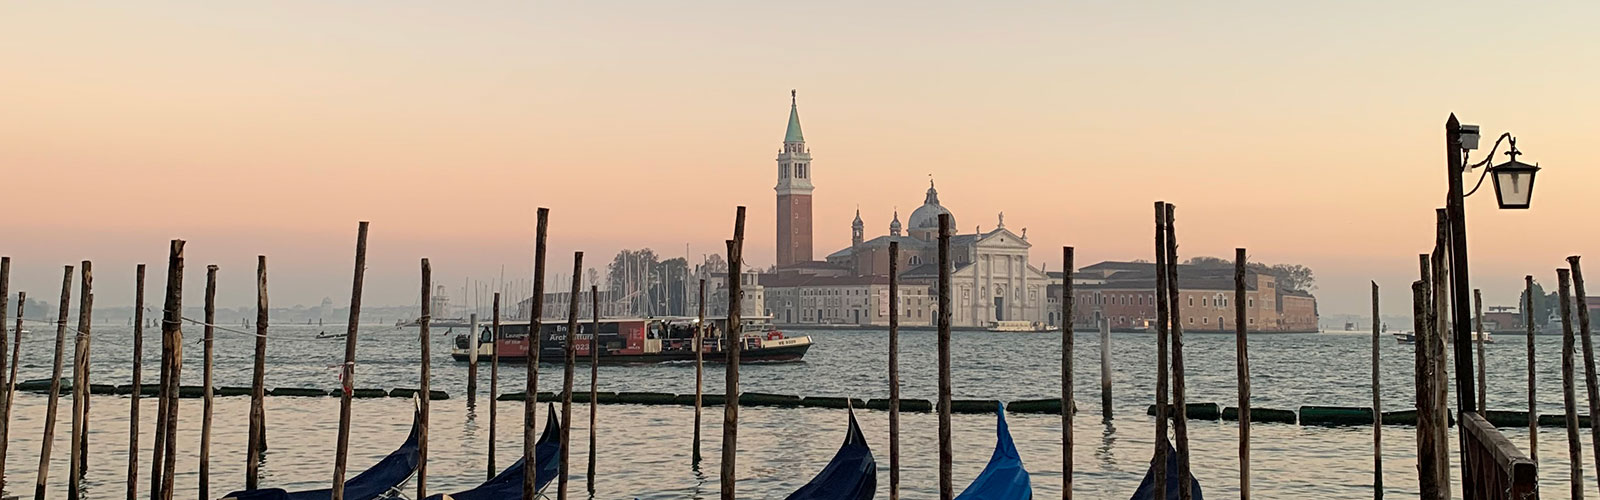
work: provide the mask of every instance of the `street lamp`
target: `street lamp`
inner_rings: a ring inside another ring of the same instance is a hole
[[[1534,180],[1537,173],[1540,169],[1537,165],[1529,165],[1516,159],[1522,154],[1516,145],[1516,139],[1507,132],[1501,135],[1488,155],[1482,162],[1465,167],[1468,171],[1486,164],[1492,159],[1502,142],[1509,142],[1509,149],[1505,154],[1511,158],[1504,163],[1490,167],[1480,177],[1477,185],[1463,196],[1471,196],[1481,185],[1484,176],[1492,175],[1498,204],[1501,209],[1526,209],[1530,206]],[[1476,149],[1478,141],[1478,127],[1474,125],[1460,125],[1461,149],[1466,152]]]

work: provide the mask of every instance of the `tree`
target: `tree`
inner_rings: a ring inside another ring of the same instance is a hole
[[[1546,294],[1541,285],[1535,280],[1532,286],[1532,290],[1534,294],[1533,307],[1533,321],[1535,325],[1542,327],[1546,326],[1555,309],[1559,304],[1559,299],[1556,293]],[[1528,303],[1527,299],[1528,291],[1524,290],[1519,296],[1519,307],[1524,307]]]
[[[1184,264],[1199,267],[1231,267],[1233,264],[1231,260],[1208,256],[1197,256],[1187,260]]]
[[[1310,291],[1316,288],[1314,275],[1312,269],[1296,264],[1280,264],[1271,266],[1270,271],[1276,278],[1280,288],[1299,291]]]

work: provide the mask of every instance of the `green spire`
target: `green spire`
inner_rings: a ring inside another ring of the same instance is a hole
[[[785,138],[785,142],[804,142],[796,104],[796,91],[791,89],[791,109]]]

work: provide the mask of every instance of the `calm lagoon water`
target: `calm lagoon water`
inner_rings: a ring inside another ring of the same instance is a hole
[[[1075,420],[1075,490],[1085,498],[1122,498],[1131,494],[1151,458],[1154,420],[1143,413],[1154,397],[1154,337],[1147,334],[1112,334],[1115,420],[1103,421],[1099,414],[1098,334],[1082,331],[1076,336],[1079,414]],[[600,405],[595,499],[716,498],[720,450],[720,406],[706,410],[702,464],[691,466],[692,408],[668,406]],[[1252,481],[1257,498],[1369,498],[1373,495],[1371,426],[1333,428],[1259,423],[1253,426]],[[1360,334],[1257,335],[1250,340],[1254,407],[1294,409],[1301,405],[1370,406],[1370,336]],[[812,477],[829,460],[843,438],[847,418],[843,410],[748,408],[741,408],[738,478],[742,498],[780,498]],[[744,391],[867,398],[887,397],[886,334],[881,331],[805,331],[817,342],[803,363],[745,365],[741,372]],[[1059,333],[956,332],[953,339],[956,398],[1034,399],[1059,396]],[[449,359],[450,337],[435,331],[432,386],[449,392],[452,399],[433,402],[429,490],[454,492],[485,479],[488,426],[488,367],[481,367],[478,405],[469,409],[465,391],[466,365]],[[324,487],[331,481],[338,398],[267,398],[269,445],[262,484],[290,489]],[[273,328],[267,367],[268,386],[335,388],[344,341],[314,339],[321,328],[297,325]],[[86,480],[92,498],[121,497],[126,484],[129,397],[92,396],[90,468]],[[357,388],[416,387],[419,352],[416,329],[365,326],[358,344]],[[1236,399],[1233,336],[1190,333],[1186,338],[1189,399],[1231,406]],[[352,471],[364,469],[402,442],[411,422],[409,399],[356,399],[351,456]],[[1062,488],[1059,415],[1009,415],[1011,430],[1032,479],[1037,498],[1055,497]],[[1190,426],[1194,472],[1212,499],[1237,495],[1237,423],[1196,421]],[[242,487],[248,398],[217,398],[211,462],[214,496]],[[35,481],[47,396],[20,392],[13,419],[6,473],[7,493],[28,493]],[[931,414],[902,414],[902,490],[907,498],[934,498],[937,481],[936,417]],[[1526,409],[1524,340],[1503,337],[1488,347],[1490,408]],[[693,365],[601,366],[600,390],[693,393]],[[994,448],[993,415],[955,415],[955,471],[958,490],[981,470]],[[902,333],[903,397],[934,399],[936,385],[935,334],[924,330]],[[95,383],[126,384],[131,376],[131,326],[95,326],[92,377]],[[1414,427],[1384,427],[1385,493],[1416,496]],[[1384,409],[1412,407],[1412,347],[1381,339]],[[179,437],[178,498],[196,494],[201,400],[182,399]],[[215,379],[218,385],[248,386],[253,338],[219,330]],[[1542,495],[1567,497],[1564,429],[1546,428],[1539,433]],[[1559,337],[1537,337],[1540,413],[1560,413]],[[23,380],[49,377],[54,328],[30,324],[19,374]],[[503,467],[520,455],[521,403],[501,402],[496,456]],[[880,463],[879,497],[888,498],[887,412],[859,411],[859,419]],[[52,497],[64,497],[70,400],[63,397],[49,479]],[[573,425],[573,492],[583,492],[589,407],[578,406]],[[145,397],[141,408],[140,485],[147,488],[156,401]],[[200,384],[200,330],[187,324],[183,384]],[[145,383],[156,379],[160,335],[147,329]],[[502,366],[502,392],[521,391],[524,365]],[[546,364],[541,371],[541,390],[560,390],[561,367]],[[706,371],[707,392],[722,393],[722,367],[712,364]],[[1505,429],[1509,438],[1527,450],[1527,429]],[[587,367],[578,370],[577,387],[587,389]],[[1589,470],[1585,484],[1593,495],[1597,480]]]

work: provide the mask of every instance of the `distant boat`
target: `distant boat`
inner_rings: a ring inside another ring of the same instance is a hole
[[[331,334],[325,331],[318,333],[315,338],[320,339],[340,339],[348,337],[348,333],[333,333]]]
[[[1029,321],[998,321],[987,328],[988,331],[995,332],[1041,332],[1049,330],[1048,326],[1041,322]]]
[[[610,363],[646,364],[652,363],[694,361],[696,348],[693,344],[696,318],[640,318],[636,319],[603,319],[599,321],[599,357]],[[456,361],[469,361],[475,348],[479,359],[489,359],[498,349],[501,362],[526,362],[529,356],[529,322],[501,322],[500,337],[496,342],[491,324],[481,324],[476,340],[468,333],[457,334],[451,354]],[[764,318],[744,318],[741,338],[741,358],[743,362],[777,362],[800,361],[813,343],[809,336],[788,336],[772,327]],[[566,326],[564,322],[541,323],[541,359],[547,362],[559,362],[565,354]],[[708,363],[723,360],[726,319],[706,318],[708,324],[699,349]],[[576,356],[579,363],[587,363],[594,334],[592,321],[582,321],[576,336]]]
[[[877,467],[874,459],[851,409],[850,410],[846,439],[832,460],[809,482],[788,496],[785,500],[870,500],[875,496]]]
[[[1029,475],[1024,468],[1006,423],[1003,402],[997,406],[997,440],[992,457],[984,469],[964,491],[955,500],[1027,500],[1032,498],[1032,493]]]

